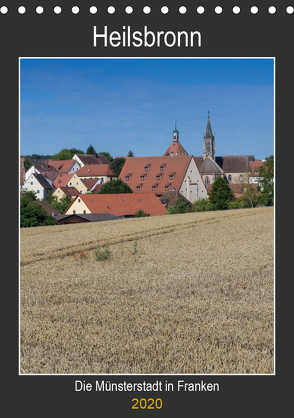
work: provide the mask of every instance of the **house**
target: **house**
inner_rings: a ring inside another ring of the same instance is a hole
[[[77,174],[70,173],[68,174],[59,174],[57,178],[54,180],[53,185],[55,189],[59,188],[60,187],[75,187],[81,195],[82,194],[87,193],[87,188],[81,180]]]
[[[24,184],[26,179],[25,176],[25,158],[20,158],[20,189],[22,188]]]
[[[119,178],[129,185],[133,192],[137,194],[154,193],[158,198],[170,190],[175,190],[179,192],[188,200],[192,203],[196,200],[207,197],[207,192],[201,176],[192,155],[179,155],[176,157],[169,156],[155,157],[128,157],[120,174]]]
[[[254,160],[256,161],[250,161],[249,166],[250,166],[250,170],[249,179],[250,183],[258,183],[258,182],[260,179],[259,174],[259,170],[262,165],[263,165],[263,161],[259,160]]]
[[[45,209],[47,216],[53,216],[55,218],[57,216],[61,216],[60,212],[59,212],[46,202],[44,201],[32,201],[33,203],[35,202],[40,205]]]
[[[69,187],[63,186],[65,187],[60,186],[62,187],[58,187],[53,193],[53,197],[54,195],[56,197],[58,201],[67,195],[72,197],[73,200],[79,193],[79,191],[74,187]]]
[[[55,216],[55,219],[59,225],[77,223],[94,222],[105,221],[122,219],[118,216],[114,215],[110,213],[92,213],[88,214],[71,214],[61,215]]]
[[[89,154],[75,154],[73,157],[74,160],[78,163],[81,168],[85,166],[86,165],[106,164],[110,165],[110,163],[107,158],[103,155],[99,155],[97,154],[93,155]]]
[[[103,184],[102,184],[100,179],[94,178],[81,178],[81,180],[84,184],[86,187],[88,191],[88,193],[97,193],[101,188]]]
[[[101,213],[105,213],[107,212],[123,218],[128,217],[133,217],[134,213],[140,209],[147,213],[150,216],[156,216],[163,215],[166,209],[159,200],[154,193],[145,193],[141,194],[137,193],[124,193],[120,194],[94,194],[80,195],[76,197],[63,214],[78,214]]]
[[[64,174],[69,173],[73,173],[77,171],[80,167],[78,163],[73,159],[69,160],[53,160],[48,162],[48,166],[58,170],[58,172]]]
[[[36,194],[37,199],[39,200],[43,199],[47,197],[50,191],[51,191],[53,192],[53,188],[46,178],[41,174],[32,173],[29,177],[24,184],[22,189],[24,189],[28,191],[34,191]]]
[[[109,181],[111,181],[117,178],[111,169],[109,164],[93,164],[89,165],[86,165],[79,169],[76,173],[80,178],[83,178],[100,180],[100,183],[103,184]]]
[[[38,164],[31,166],[26,173],[26,181],[32,173],[41,174],[42,174],[51,185],[53,188],[53,182],[59,174],[58,170],[57,170],[53,167],[47,166],[49,165],[45,163],[41,165],[39,164]]]

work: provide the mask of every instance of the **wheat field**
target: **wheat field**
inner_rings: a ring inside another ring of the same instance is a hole
[[[219,211],[68,225],[25,228],[20,229],[20,374],[211,374],[274,374],[274,208],[264,208]],[[95,251],[99,243],[103,249],[108,242],[111,257],[103,262],[96,260]]]

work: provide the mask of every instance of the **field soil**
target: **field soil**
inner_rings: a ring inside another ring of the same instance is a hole
[[[20,229],[20,374],[144,374],[274,374],[274,208],[261,208],[185,214],[69,225],[26,228]],[[98,244],[103,252],[107,243],[111,256],[103,261],[95,260]]]

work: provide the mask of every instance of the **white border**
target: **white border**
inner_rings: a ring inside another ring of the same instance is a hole
[[[228,373],[224,374],[200,374],[196,373],[186,374],[144,374],[114,374],[110,373],[106,374],[93,374],[81,373],[77,374],[63,373],[58,374],[40,373],[20,373],[20,191],[19,194],[19,217],[18,221],[19,231],[19,296],[18,294],[19,302],[19,376],[97,376],[102,376],[106,379],[112,376],[138,376],[142,377],[149,376],[156,376],[159,380],[164,378],[164,376],[198,376],[204,376],[208,378],[211,376],[276,376],[276,319],[276,305],[275,290],[276,286],[275,273],[275,256],[276,252],[275,239],[275,216],[276,194],[274,192],[274,373],[270,374],[264,373],[256,374],[248,373],[232,374]],[[89,59],[93,60],[106,59],[149,59],[177,59],[179,60],[184,59],[194,60],[199,59],[209,60],[214,59],[253,59],[257,60],[272,59],[274,66],[274,72],[273,76],[274,80],[273,92],[274,106],[274,154],[274,178],[276,184],[276,163],[275,152],[276,130],[276,57],[19,57],[18,71],[19,73],[19,102],[18,106],[19,110],[19,158],[20,156],[20,77],[20,61],[24,59],[49,59],[47,60],[61,59],[65,60],[67,59],[84,60]],[[117,390],[118,391],[106,391],[104,392],[118,393],[122,392]],[[20,163],[18,162],[19,178],[20,180]]]

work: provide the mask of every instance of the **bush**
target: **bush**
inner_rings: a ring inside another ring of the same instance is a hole
[[[208,211],[212,209],[211,206],[210,202],[204,198],[203,198],[199,200],[194,202],[191,209],[192,212],[199,212]]]
[[[51,216],[48,216],[44,208],[40,204],[40,203],[32,198],[32,194],[28,192],[23,196],[21,196],[20,201],[20,227],[42,226],[49,225],[55,225],[56,223],[55,219]]]
[[[141,209],[140,209],[134,213],[134,217],[148,217],[149,215],[149,214],[145,212]]]
[[[130,188],[128,184],[124,183],[121,179],[119,179],[115,180],[109,181],[103,185],[98,193],[99,194],[105,194],[124,193],[133,193],[132,189]]]
[[[170,206],[165,213],[167,215],[174,214],[187,213],[191,212],[191,207],[189,203],[184,197],[180,196],[176,202],[174,206]]]

